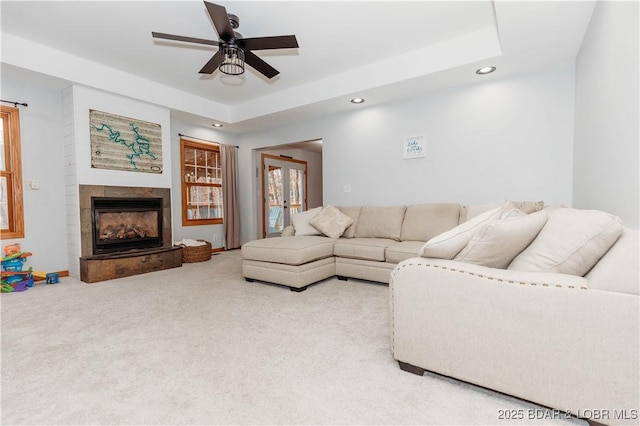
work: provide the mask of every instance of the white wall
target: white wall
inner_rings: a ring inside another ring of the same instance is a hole
[[[640,179],[639,76],[639,2],[598,2],[576,61],[574,189],[573,205],[578,208],[588,208],[604,210],[620,216],[627,226],[639,228]]]
[[[237,137],[235,135],[216,130],[213,128],[206,128],[188,123],[172,116],[171,121],[171,149],[173,161],[172,167],[173,171],[172,185],[172,205],[173,237],[175,242],[186,238],[193,239],[203,239],[211,242],[213,248],[219,248],[223,247],[224,241],[224,229],[223,225],[214,225],[182,226],[181,199],[181,180],[180,149],[180,133],[189,136],[219,143],[235,145]]]
[[[15,242],[20,243],[22,250],[34,253],[24,266],[40,271],[55,272],[67,270],[68,259],[66,251],[65,202],[62,132],[62,96],[59,89],[55,89],[35,81],[27,81],[10,78],[5,74],[2,78],[2,99],[27,103],[29,107],[20,107],[22,169],[24,194],[25,238],[1,241],[3,246]],[[30,181],[38,181],[40,189],[32,191],[26,184]]]
[[[574,70],[572,63],[546,72],[492,80],[482,83],[432,93],[425,96],[397,103],[368,107],[364,104],[353,107],[355,111],[240,136],[241,153],[240,168],[246,179],[241,179],[241,211],[243,227],[243,242],[256,238],[258,234],[256,224],[255,179],[248,178],[255,172],[256,162],[250,149],[304,140],[323,139],[323,203],[341,205],[388,205],[436,202],[484,203],[499,198],[519,200],[543,200],[550,204],[571,205],[572,193]],[[427,144],[427,158],[404,160],[402,156],[402,138],[424,134]],[[351,192],[343,193],[344,185],[351,185]]]

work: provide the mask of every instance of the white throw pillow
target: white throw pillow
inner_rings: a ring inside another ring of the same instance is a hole
[[[291,216],[291,223],[294,228],[296,236],[313,235],[321,235],[321,232],[309,224],[309,221],[315,216],[320,213],[323,207],[319,207],[299,213],[297,213]]]
[[[349,226],[354,223],[354,219],[343,213],[337,208],[331,205],[327,205],[322,209],[320,213],[313,217],[308,223],[325,235],[331,238],[340,238]]]
[[[558,208],[551,211],[547,222],[534,241],[510,263],[508,270],[552,272],[584,276],[612,246],[621,234],[623,230],[623,224],[618,217],[601,211],[593,210],[581,210],[570,208]]]
[[[438,235],[425,243],[419,252],[419,256],[446,259],[453,259],[467,244],[472,239],[476,232],[489,222],[499,218],[502,213],[502,208],[498,207],[481,214],[463,223],[448,231]]]
[[[463,262],[503,269],[507,268],[510,262],[534,240],[547,221],[547,211],[541,211],[529,215],[515,216],[505,219],[491,221],[477,233],[454,259]]]

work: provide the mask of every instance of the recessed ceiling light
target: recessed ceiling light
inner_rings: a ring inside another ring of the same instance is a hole
[[[476,73],[477,74],[482,75],[491,73],[495,71],[496,69],[496,67],[492,66],[487,66],[489,67],[484,67],[477,70]]]
[[[219,123],[215,123],[211,126],[218,128],[224,127],[223,126],[223,125]]]
[[[354,98],[353,100],[352,98],[350,102],[355,104],[359,104],[364,102],[366,101],[362,98]]]

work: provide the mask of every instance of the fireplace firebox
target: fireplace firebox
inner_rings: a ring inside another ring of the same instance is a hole
[[[92,197],[91,204],[93,255],[122,252],[138,249],[145,249],[163,247],[163,198],[126,198]]]

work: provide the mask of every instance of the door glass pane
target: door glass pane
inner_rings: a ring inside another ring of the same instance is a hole
[[[267,201],[268,205],[267,214],[267,233],[273,233],[282,231],[284,222],[283,211],[284,205],[283,190],[282,167],[274,166],[268,165],[267,183],[268,187]]]
[[[294,214],[302,212],[304,207],[303,198],[303,180],[304,174],[302,170],[296,169],[289,169],[289,182],[290,214]]]

